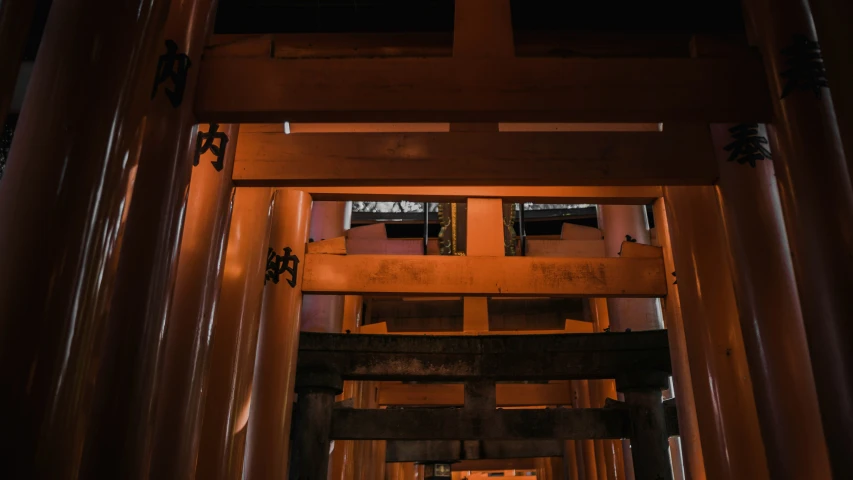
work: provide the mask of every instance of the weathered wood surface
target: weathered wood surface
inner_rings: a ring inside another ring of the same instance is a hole
[[[390,409],[378,410],[356,409],[337,409],[333,411],[331,438],[355,440],[385,439],[406,440],[515,440],[548,439],[625,438],[630,433],[627,409],[569,409],[495,410],[487,414],[466,412],[455,408],[437,409],[423,408],[419,409]]]
[[[447,461],[494,459],[534,458],[541,457],[561,457],[563,453],[563,442],[558,440],[497,440],[464,442],[457,440],[436,440],[428,441],[394,440],[387,442],[386,453],[386,462]]]
[[[241,133],[236,155],[233,178],[238,184],[283,186],[290,185],[358,186],[363,185],[505,185],[582,186],[586,185],[639,186],[713,184],[718,175],[707,124],[668,125],[662,132],[475,132],[423,133],[329,133],[325,134]]]
[[[329,365],[345,379],[364,380],[427,380],[448,381],[487,378],[498,381],[523,380],[552,380],[614,378],[621,373],[636,372],[671,372],[666,330],[641,332],[590,334],[441,336],[319,334],[304,332],[300,336],[299,366]]]
[[[379,385],[378,396],[378,405],[383,406],[462,406],[464,402],[464,386],[460,384],[404,384],[384,383]],[[567,383],[552,383],[550,384],[498,384],[496,390],[498,407],[540,406],[545,405],[571,405],[571,395]]]
[[[507,59],[399,58],[361,59],[276,59],[267,55],[252,57],[204,57],[195,105],[199,122],[397,122],[651,122],[687,121],[727,123],[771,121],[771,109],[760,58],[754,57],[730,59],[708,58],[685,59],[645,58],[592,59],[522,58]]]
[[[427,187],[411,186],[333,186],[301,185],[287,188],[303,190],[309,193],[315,201],[398,201],[403,198],[410,201],[449,202],[464,203],[469,198],[501,198],[506,202],[565,203],[589,204],[648,205],[663,196],[661,186],[618,186],[614,187],[590,186],[557,187],[553,186],[465,186],[431,186]]]
[[[424,295],[507,296],[620,297],[660,297],[666,295],[667,287],[662,258],[566,258],[437,256],[391,255],[352,255],[346,256],[315,254],[306,254],[304,263],[303,292],[311,294],[403,295],[410,296]]]

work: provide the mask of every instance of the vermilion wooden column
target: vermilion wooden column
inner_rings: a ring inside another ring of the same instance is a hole
[[[270,253],[276,257],[268,265],[259,332],[247,436],[243,478],[279,480],[287,476],[290,431],[299,336],[299,319],[302,298],[301,287],[305,247],[308,238],[311,198],[306,192],[292,189],[281,189],[275,195],[269,242]]]
[[[603,231],[606,257],[618,257],[623,242],[630,241],[646,244],[651,243],[648,223],[644,207],[635,205],[599,205],[597,209],[599,228]],[[663,328],[658,308],[654,299],[632,298],[608,298],[607,303],[610,326],[613,331],[623,331],[630,329],[634,331],[659,329]],[[628,440],[623,440],[623,456],[626,478],[633,479],[633,461]]]
[[[795,281],[773,168],[766,145],[766,133],[763,125],[718,125],[711,126],[720,175],[717,191],[721,201],[728,242],[731,253],[730,259],[742,329],[758,410],[758,414],[772,479],[830,478],[831,474],[819,411]]]
[[[826,63],[827,74],[832,90],[833,103],[837,114],[838,122],[847,159],[848,173],[853,174],[853,64],[850,60],[850,53],[853,49],[853,32],[849,27],[849,19],[853,17],[853,3],[845,0],[809,0],[809,4],[814,14],[814,21],[817,27],[817,33],[820,39],[821,50]]]
[[[622,444],[621,440],[600,440],[604,458],[604,471],[608,480],[624,480],[625,476],[623,459]],[[595,333],[603,333],[609,329],[610,325],[606,298],[601,298],[588,299],[591,320]],[[591,398],[593,408],[602,408],[607,398],[617,399],[615,380],[596,380],[591,382],[594,398]]]
[[[654,205],[654,216],[658,242],[662,248],[666,273],[670,272],[667,296],[660,300],[668,336],[673,372],[672,381],[678,413],[679,433],[679,443],[681,447],[685,478],[692,480],[703,480],[707,478],[694,396],[694,392],[684,328],[679,290],[676,278],[676,272],[668,218],[664,198],[659,198]]]
[[[199,146],[197,139],[205,137],[207,126],[199,128],[199,138],[194,133],[193,97],[203,48],[215,14],[216,0],[172,1],[160,51],[165,56],[158,59],[157,81],[152,80],[137,94],[149,96],[150,102],[131,201],[126,215],[125,236],[109,312],[110,323],[125,325],[109,336],[114,350],[104,358],[111,367],[111,381],[125,387],[102,390],[98,395],[104,399],[98,414],[102,426],[98,439],[116,460],[122,457],[114,449],[120,445],[128,451],[127,467],[129,472],[148,472],[152,461],[152,446],[157,413],[181,408],[160,397],[178,394],[162,390],[171,388],[171,377],[187,366],[167,352],[166,342],[174,342],[167,319],[177,266],[181,228],[185,210],[191,170]],[[220,162],[213,166],[208,158],[198,167],[212,169],[224,177],[222,162],[228,144],[225,137],[210,137],[211,151],[221,152]],[[199,318],[182,318],[176,336],[180,337],[196,326],[184,324]],[[158,455],[180,455],[171,444]],[[175,70],[174,84],[168,79],[170,67]],[[157,468],[171,469],[168,459],[160,459],[166,462]],[[158,469],[168,479],[172,474]],[[110,441],[126,437],[124,442]],[[111,472],[103,471],[101,475],[110,476]],[[160,363],[165,354],[167,363]]]
[[[341,332],[344,304],[344,295],[305,295],[303,299],[303,306],[301,316],[301,327],[303,331],[334,333]],[[315,241],[319,241],[343,236],[346,230],[350,229],[351,207],[351,202],[314,202],[312,208],[309,238]]]
[[[0,125],[4,124],[13,95],[21,62],[24,52],[24,48],[31,25],[36,4],[36,0],[4,0],[0,5]]]
[[[693,186],[689,187],[665,187],[666,217],[673,252],[692,382],[706,471],[708,479],[765,479],[769,478],[739,321],[720,212],[714,187]]]
[[[575,445],[577,453],[577,458],[579,474],[580,478],[586,480],[598,480],[597,465],[595,455],[594,440],[588,439],[586,440],[576,440]],[[589,388],[587,380],[574,380],[570,382],[572,393],[572,408],[590,408]]]
[[[764,0],[754,0],[748,3],[757,29],[758,43],[762,51],[775,110],[775,121],[771,133],[775,131],[776,142],[773,161],[790,244],[825,435],[834,475],[847,477],[853,469],[853,392],[853,303],[850,298],[850,287],[853,281],[853,233],[853,190],[833,106],[831,89],[825,86],[812,17],[807,0],[777,0],[770,3]]]
[[[215,328],[211,354],[208,388],[205,403],[196,479],[236,480],[242,477],[243,457],[246,436],[245,419],[251,390],[268,248],[273,190],[266,188],[253,188],[241,187],[236,189],[234,200],[218,305],[214,320]]]
[[[351,440],[338,440],[334,442],[334,447],[331,458],[330,480],[353,480],[355,473],[355,446],[356,442]],[[361,318],[363,301],[361,296],[355,295],[345,295],[342,333],[356,333],[361,322]],[[351,400],[355,404],[357,393],[357,382],[351,381],[344,381],[344,390],[339,400]]]
[[[234,190],[231,179],[239,124],[220,127],[230,140],[224,153],[222,171],[209,164],[220,160],[210,152],[200,156],[200,162],[193,170],[183,229],[173,298],[167,320],[165,356],[157,402],[151,472],[157,478],[191,478],[195,476],[205,395],[207,391],[210,353],[215,333],[214,316],[217,308],[228,237]],[[200,129],[207,130],[210,126],[202,125]]]
[[[158,56],[162,53],[162,36],[170,1],[118,2],[111,0],[55,0],[52,5],[0,190],[0,249],[3,259],[0,285],[0,382],[3,386],[2,411],[11,413],[2,420],[3,431],[16,431],[14,445],[2,451],[5,473],[12,478],[86,478],[80,473],[84,451],[92,465],[111,460],[90,449],[101,445],[85,440],[91,425],[93,392],[97,386],[118,392],[118,385],[104,385],[97,372],[106,363],[102,355],[105,335],[111,326],[106,315],[114,281],[125,216],[129,204]]]

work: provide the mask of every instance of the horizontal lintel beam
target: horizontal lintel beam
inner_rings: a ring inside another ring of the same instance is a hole
[[[666,277],[662,258],[577,258],[509,257],[429,256],[401,255],[337,255],[307,254],[305,258],[302,291],[309,294],[340,294],[428,296],[443,295],[485,296],[492,297],[508,296],[619,297],[664,297],[667,292]]]
[[[651,204],[663,195],[661,186],[575,186],[571,187],[559,186],[514,186],[510,185],[492,186],[410,186],[399,187],[387,186],[344,186],[288,185],[288,188],[303,190],[310,194],[315,201],[395,201],[404,200],[420,202],[447,202],[466,203],[468,198],[499,198],[508,203],[528,202],[541,203],[596,204],[639,205]],[[271,181],[269,186],[282,186],[276,181]]]
[[[498,381],[527,380],[531,381],[612,378],[634,372],[672,372],[666,330],[659,331],[586,334],[463,336],[336,334],[301,333],[298,369],[322,364],[338,372],[345,379],[355,380],[404,381],[408,380],[446,382],[486,378]]]
[[[627,409],[568,409],[496,410],[487,414],[469,412],[454,408],[436,409],[335,409],[332,416],[331,439],[339,440],[475,440],[576,439],[615,439],[626,438],[630,431]]]
[[[462,406],[464,402],[464,386],[460,384],[405,384],[381,383],[378,390],[378,406]],[[556,405],[572,405],[571,391],[566,383],[552,383],[548,384],[496,384],[496,393],[497,405],[501,407],[510,407]]]
[[[718,173],[707,124],[674,124],[665,126],[663,132],[459,132],[437,133],[340,133],[287,135],[283,133],[241,133],[237,148],[233,178],[238,185],[261,186],[379,186],[383,185],[442,186],[465,185],[485,186],[506,185],[529,186],[621,186],[708,185],[715,183]]]
[[[762,61],[757,55],[734,58],[521,58],[499,59],[444,58],[310,59],[271,59],[268,54],[248,57],[206,57],[202,63],[194,108],[200,122],[236,123],[247,122],[664,122],[671,121],[713,123],[769,122],[772,115]]]
[[[475,442],[477,449],[470,444],[463,446],[463,442],[458,440],[419,441],[405,440],[392,440],[387,442],[386,449],[386,463],[401,462],[453,461],[468,460],[553,457],[563,457],[563,442],[559,440],[491,440]]]

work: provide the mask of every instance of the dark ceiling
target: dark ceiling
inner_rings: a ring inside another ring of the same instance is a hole
[[[452,32],[454,0],[219,0],[215,33],[311,33],[382,32]],[[634,33],[738,33],[744,30],[739,0],[664,0],[654,1],[602,0],[511,0],[514,28],[518,31],[560,31]],[[37,0],[36,14],[25,53],[25,61],[34,59],[52,0]]]
[[[453,0],[220,0],[216,29],[217,33],[408,32],[451,32],[453,27]],[[603,0],[511,0],[514,26],[516,30],[533,31],[582,31],[634,33],[723,33],[742,32],[743,26],[739,0],[671,0],[649,1]]]

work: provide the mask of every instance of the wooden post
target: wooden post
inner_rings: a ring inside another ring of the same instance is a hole
[[[344,295],[329,296],[319,295],[304,295],[302,312],[300,321],[302,330],[319,332],[336,333],[341,332],[344,306]],[[319,241],[343,236],[345,231],[350,228],[351,202],[314,202],[312,208],[309,237],[309,241]]]
[[[349,440],[335,440],[331,458],[330,475],[330,480],[354,480],[356,458],[355,453],[355,441]],[[361,296],[347,295],[344,301],[344,311],[342,333],[356,333],[361,322],[361,318],[363,301]],[[357,395],[357,382],[351,381],[343,381],[343,392],[338,400],[349,400],[355,403]]]
[[[682,453],[685,478],[695,480],[702,480],[706,478],[705,465],[694,397],[694,392],[688,355],[678,286],[675,277],[676,273],[668,218],[663,197],[654,203],[654,215],[658,242],[663,250],[666,272],[671,272],[672,276],[669,280],[667,297],[660,301],[668,334],[673,369],[672,384],[678,411],[679,441]]]
[[[827,85],[810,7],[806,0],[782,0],[778,1],[752,0],[746,4],[756,26],[757,42],[762,52],[774,105],[776,121],[770,130],[773,147],[773,161],[790,245],[825,436],[834,476],[848,476],[853,467],[853,417],[853,324],[853,307],[849,285],[853,284],[853,257],[845,252],[853,251],[853,236],[849,233],[853,220],[853,192],[848,162],[845,156],[833,105],[833,95]],[[828,86],[836,85],[831,77]]]
[[[669,453],[668,437],[660,389],[650,388],[633,388],[624,391],[625,402],[630,410],[631,434],[630,438],[635,478],[639,480],[672,480],[673,476]]]
[[[291,480],[316,479],[327,479],[329,465],[331,420],[336,395],[342,393],[342,379],[333,371],[305,369],[298,372],[295,386],[298,397],[295,408],[292,435],[293,439],[289,475]]]
[[[635,242],[645,244],[651,244],[648,222],[644,207],[633,205],[599,205],[597,209],[599,227],[603,232],[605,247],[605,256],[616,257],[620,255],[623,242]],[[663,328],[656,299],[613,298],[606,299],[611,331],[621,331],[629,329],[634,331],[658,329]],[[628,440],[624,440],[622,447],[626,478],[633,479],[632,457]]]
[[[175,328],[167,321],[178,265],[181,235],[193,162],[199,149],[197,139],[205,134],[195,134],[193,101],[199,69],[191,66],[201,64],[201,55],[215,16],[216,0],[171,1],[161,51],[164,56],[178,55],[172,64],[162,56],[157,61],[159,76],[140,86],[135,95],[150,99],[131,197],[125,206],[124,231],[107,322],[122,326],[110,340],[116,349],[100,360],[111,369],[109,374],[117,383],[128,382],[129,388],[115,388],[100,392],[98,443],[110,450],[121,444],[129,460],[114,450],[109,456],[114,464],[124,461],[128,472],[147,471],[160,478],[184,478],[194,467],[198,418],[204,374],[204,351],[192,352],[194,331],[209,329],[209,315],[206,319],[195,314],[181,318]],[[210,161],[196,167],[214,170],[223,182],[230,183],[230,175],[224,172],[225,155],[229,150],[233,164],[234,145],[228,150],[227,138],[210,137],[211,148],[221,153],[213,166]],[[159,85],[170,67],[185,73],[185,79]],[[113,467],[99,466],[102,476],[110,476]],[[177,423],[187,434],[173,435]],[[219,240],[208,236],[206,240],[216,244]],[[194,374],[194,380],[180,377]],[[207,346],[199,344],[198,349],[206,350]],[[124,443],[114,439],[127,437]],[[198,341],[206,342],[202,333]],[[217,202],[218,197],[206,200]]]
[[[108,302],[116,279],[116,263],[121,247],[124,215],[129,204],[158,56],[162,54],[161,39],[170,1],[156,0],[139,4],[110,1],[57,0],[52,5],[0,189],[0,250],[3,256],[3,273],[0,278],[0,382],[3,386],[2,412],[16,412],[3,422],[4,430],[17,432],[15,444],[4,452],[4,469],[11,478],[51,478],[96,477],[81,472],[83,464],[114,464],[113,446],[124,445],[125,438],[111,438],[109,444],[98,441],[93,424],[103,419],[100,413],[92,415],[96,390],[122,396],[131,386],[101,372],[110,366],[103,349],[112,329],[126,327],[124,320],[114,323],[107,321]],[[116,420],[122,429],[137,419],[124,416]],[[138,380],[132,372],[123,372],[127,380]],[[122,476],[116,470],[100,477]]]
[[[625,476],[622,446],[621,440],[601,440],[601,447],[603,451],[605,475],[608,480],[624,480]],[[595,333],[603,333],[609,329],[610,325],[606,298],[601,298],[587,299],[591,322],[592,320]],[[602,408],[607,398],[618,399],[614,380],[594,380],[596,387],[590,390],[594,393],[594,398],[591,398],[593,408]]]
[[[502,200],[496,199],[469,198],[467,206],[467,227],[466,256],[504,256],[504,239],[502,217]],[[465,331],[489,331],[488,302],[486,297],[463,297],[463,304],[464,315],[463,320]]]
[[[740,328],[724,238],[724,231],[714,187],[665,187],[666,215],[677,275],[686,344],[689,354],[697,416],[707,478],[738,478],[765,479],[769,478]]]
[[[595,455],[594,440],[588,439],[586,440],[575,440],[575,444],[579,474],[579,478],[583,480],[598,480],[597,466]],[[569,382],[572,393],[572,408],[590,408],[590,402],[588,380],[574,380]]]
[[[5,0],[0,5],[0,125],[4,124],[12,99],[24,52],[27,36],[30,30],[36,4],[36,0]]]
[[[214,316],[217,306],[233,201],[231,174],[239,125],[227,125],[222,130],[233,144],[229,144],[225,152],[222,172],[212,168],[196,168],[193,172],[187,204],[172,303],[168,314],[164,364],[161,379],[163,383],[158,392],[151,471],[157,478],[189,478],[195,473],[202,423],[204,397],[207,392],[210,353],[214,336]],[[202,161],[217,161],[214,155],[201,156]]]
[[[306,192],[283,188],[275,193],[269,242],[263,301],[252,391],[252,406],[249,415],[244,471],[243,478],[262,479],[280,479],[287,476],[291,411],[294,398],[295,367],[298,352],[299,316],[301,307],[302,261],[308,237],[308,225],[310,217],[311,198]]]
[[[579,473],[580,468],[578,465],[578,461],[576,444],[574,440],[568,440],[564,442],[563,449],[563,462],[565,473],[565,478],[568,480],[579,480],[581,477]]]
[[[266,265],[273,191],[268,188],[252,188],[242,187],[236,189],[218,304],[214,322],[215,328],[210,363],[210,370],[198,457],[205,460],[197,462],[197,477],[214,480],[235,480],[242,477],[243,455],[245,448],[247,415],[254,369],[264,274]]]
[[[741,163],[749,153],[735,148],[747,132],[755,142],[767,141],[764,125],[754,125],[745,130],[743,125],[711,125],[720,173],[717,191],[721,201],[737,300],[745,346],[757,404],[761,406],[757,411],[766,450],[771,478],[831,478],[831,472],[822,428],[806,338],[787,238],[782,219],[781,205],[769,153],[746,163]]]
[[[810,0],[809,4],[814,15],[814,20],[820,40],[821,51],[825,60],[828,78],[831,85],[834,108],[837,114],[838,122],[847,159],[848,173],[853,174],[853,86],[853,65],[849,60],[849,52],[853,50],[853,33],[847,26],[846,19],[853,18],[853,3],[843,0]]]

